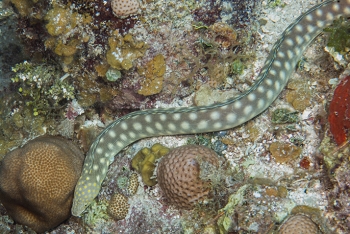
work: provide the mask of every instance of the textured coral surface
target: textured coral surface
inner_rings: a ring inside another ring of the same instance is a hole
[[[38,232],[43,232],[53,228],[71,216],[70,211],[72,203],[74,189],[81,172],[84,156],[80,150],[74,144],[67,140],[59,137],[49,137],[43,136],[30,141],[24,146],[13,151],[6,155],[0,166],[0,200],[5,207],[9,215],[17,222],[28,226]]]
[[[288,219],[281,227],[279,231],[279,234],[296,234],[300,233],[307,234],[318,234],[319,230],[317,226],[311,219],[306,216],[302,215],[295,215]]]
[[[113,195],[111,199],[107,210],[108,214],[112,216],[114,219],[119,220],[123,219],[125,218],[127,214],[129,209],[128,198],[121,194],[117,193]]]
[[[206,162],[218,167],[218,155],[212,150],[203,146],[192,145],[188,145],[173,149],[163,158],[159,164],[157,172],[157,179],[160,186],[169,202],[179,208],[190,209],[200,202],[204,201],[210,195],[210,185],[207,181],[203,181],[199,176],[201,172],[201,163]]]

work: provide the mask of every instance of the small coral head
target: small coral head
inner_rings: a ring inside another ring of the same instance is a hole
[[[335,90],[333,98],[330,104],[328,120],[330,125],[330,131],[332,134],[336,143],[339,146],[343,144],[347,141],[347,134],[350,128],[350,76],[343,79],[339,84]]]
[[[120,18],[125,18],[131,15],[137,14],[140,8],[140,5],[139,0],[112,0],[111,3],[111,7],[113,11],[114,15]]]
[[[217,154],[212,150],[203,146],[192,145],[188,145],[173,149],[159,162],[157,173],[157,179],[164,195],[171,204],[183,209],[193,209],[197,204],[206,200],[210,195],[210,186],[208,182],[200,178],[200,173],[205,169],[201,167],[201,164],[207,163],[212,165],[217,168],[219,163]]]

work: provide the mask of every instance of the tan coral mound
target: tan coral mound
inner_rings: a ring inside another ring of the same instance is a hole
[[[139,0],[112,0],[111,3],[111,5],[114,15],[118,16],[116,17],[124,18],[137,13],[140,7],[140,5]]]
[[[317,226],[311,219],[304,215],[295,215],[290,218],[280,227],[279,234],[316,234],[320,233],[318,228]]]
[[[61,137],[43,136],[30,141],[24,146],[8,153],[2,161],[0,167],[0,200],[6,209],[9,215],[17,222],[21,224],[26,225],[37,232],[43,232],[55,227],[70,217],[74,189],[81,172],[84,156],[82,152],[71,142]]]
[[[192,209],[198,202],[206,200],[210,193],[210,182],[201,180],[200,177],[201,169],[200,164],[206,162],[218,167],[218,157],[214,151],[203,146],[192,145],[188,145],[172,149],[160,162],[157,171],[157,178],[159,185],[163,191],[164,194],[170,203],[175,205],[179,208],[188,209]]]
[[[110,216],[117,220],[120,220],[125,218],[128,213],[129,207],[128,198],[123,195],[119,193],[117,193],[113,195],[109,203],[109,205],[107,211]]]

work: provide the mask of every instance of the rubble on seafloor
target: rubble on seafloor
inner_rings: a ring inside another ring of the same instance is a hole
[[[0,137],[0,159],[10,150],[37,136],[45,134],[60,135],[76,141],[86,153],[95,137],[107,124],[121,116],[135,110],[153,108],[204,105],[222,101],[249,88],[256,78],[270,50],[282,31],[298,16],[317,3],[311,0],[251,1],[231,0],[187,1],[163,0],[131,1],[131,7],[113,12],[119,1],[91,0],[7,0],[0,3],[0,47],[7,49],[0,52],[2,101],[0,107],[2,133]],[[341,108],[331,103],[335,89],[350,73],[346,33],[349,23],[340,18],[333,28],[327,28],[328,34],[320,35],[308,48],[286,88],[275,102],[263,114],[243,125],[226,131],[190,136],[167,136],[140,140],[120,153],[110,167],[98,197],[81,217],[72,217],[48,233],[269,233],[281,233],[299,223],[310,229],[326,233],[348,233],[350,229],[349,168],[349,144],[343,138],[349,131],[344,111],[341,125],[328,120],[328,108]],[[153,182],[147,186],[131,167],[132,159],[140,150],[150,147],[157,142],[170,149],[187,144],[204,145],[214,150],[223,163],[214,174],[208,166],[201,175],[216,183],[215,192],[218,198],[217,204],[203,203],[190,210],[182,210],[168,204],[159,185],[153,183],[157,159],[152,160],[152,171],[147,170],[147,179]],[[0,233],[34,233],[30,229],[14,222],[0,205]],[[341,142],[335,142],[332,134],[341,134]],[[11,35],[16,35],[19,39],[3,42]],[[335,97],[347,96],[345,90]],[[340,131],[332,131],[332,126],[339,127]],[[133,186],[132,192],[127,192],[131,182]]]

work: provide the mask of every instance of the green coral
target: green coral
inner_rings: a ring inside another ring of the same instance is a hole
[[[286,109],[276,109],[272,114],[272,122],[277,124],[292,123],[298,122],[299,120],[298,112],[294,111],[292,112]]]
[[[334,49],[338,52],[342,54],[344,54],[349,51],[350,43],[349,31],[350,29],[350,21],[344,18],[345,17],[340,17],[340,18],[334,21],[333,25],[324,29],[325,32],[329,33],[329,39],[327,45],[329,47],[334,47]]]
[[[64,101],[74,99],[74,88],[68,81],[64,75],[60,80],[60,72],[53,66],[45,64],[36,65],[25,61],[17,65],[11,69],[15,74],[15,78],[12,78],[12,82],[18,84],[19,86],[18,90],[25,99],[25,105],[32,108],[32,113],[35,117],[40,114],[46,115],[54,109],[59,108]]]
[[[121,77],[121,73],[120,71],[116,69],[110,68],[106,73],[106,77],[108,81],[116,81]]]
[[[231,64],[231,72],[232,74],[236,74],[240,75],[244,73],[243,72],[245,68],[245,66],[240,59],[238,59],[234,60]]]
[[[158,143],[154,145],[150,148],[144,148],[139,151],[134,157],[132,160],[131,164],[133,169],[134,169],[140,173],[143,181],[146,185],[150,186],[154,186],[157,182],[155,178],[152,178],[153,176],[154,171],[156,167],[155,163],[158,159],[162,157],[168,153],[170,149]]]

